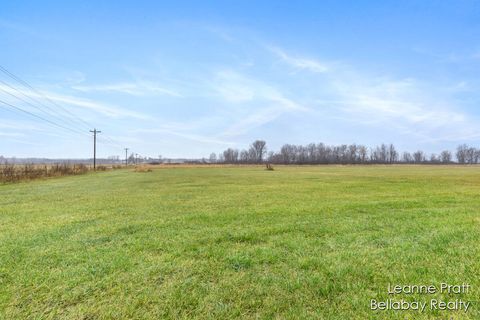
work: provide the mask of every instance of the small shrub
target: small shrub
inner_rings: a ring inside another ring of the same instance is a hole
[[[74,165],[74,173],[77,174],[84,174],[88,172],[89,168],[84,164],[78,164]]]
[[[136,172],[152,172],[152,169],[146,166],[136,166],[134,170]]]

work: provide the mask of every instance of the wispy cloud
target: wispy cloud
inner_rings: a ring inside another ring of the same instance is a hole
[[[175,97],[181,97],[181,94],[173,90],[165,88],[161,86],[154,83],[148,82],[141,82],[137,83],[131,82],[125,82],[123,83],[118,83],[98,85],[81,85],[72,86],[73,89],[84,92],[115,92],[128,94],[137,96],[154,95],[165,95]]]
[[[225,70],[217,73],[216,81],[213,85],[213,90],[218,93],[220,97],[229,102],[240,104],[243,111],[248,110],[247,114],[243,116],[240,120],[236,120],[220,135],[227,137],[242,135],[258,127],[276,120],[280,116],[289,112],[304,112],[310,109],[294,100],[285,96],[278,88],[257,79],[252,78],[231,70]]]
[[[139,129],[132,131],[135,133],[158,134],[162,134],[173,135],[182,138],[187,139],[192,141],[206,144],[225,145],[232,145],[233,143],[231,142],[204,135],[178,131],[173,129],[171,125],[166,125],[164,126],[160,126],[156,128],[148,129]]]
[[[268,47],[271,52],[272,52],[284,62],[293,67],[298,69],[307,70],[316,73],[323,73],[328,71],[329,69],[326,64],[320,62],[314,59],[305,58],[301,57],[295,57],[286,53],[285,51],[277,47]]]
[[[425,140],[449,140],[456,137],[457,141],[478,138],[480,131],[476,125],[459,106],[454,94],[468,89],[469,85],[463,81],[455,83],[446,90],[441,85],[412,78],[397,78],[392,75],[367,74],[345,63],[321,63],[316,60],[294,57],[286,53],[284,49],[277,47],[267,47],[273,54],[292,67],[308,70],[317,75],[322,82],[322,90],[319,91],[314,81],[304,89],[315,97],[311,104],[323,109],[328,105],[332,116],[340,118],[344,121],[355,122],[371,128],[375,127],[392,129],[397,128],[399,133],[420,136]],[[290,81],[297,81],[295,77]]]
[[[16,132],[4,132],[0,131],[0,136],[7,137],[20,137],[25,136],[25,134]]]
[[[19,96],[20,98],[29,102],[30,103],[35,105],[40,108],[45,108],[41,105],[49,104],[45,100],[45,96],[61,105],[67,105],[89,110],[112,118],[116,118],[131,117],[144,120],[151,119],[148,115],[138,112],[128,110],[118,107],[84,98],[68,95],[56,93],[52,91],[42,91],[41,94],[19,87],[15,90],[10,87],[0,84],[0,90],[4,92]],[[25,97],[29,97],[36,100],[25,99]],[[34,102],[39,101],[43,103],[41,104]],[[16,103],[22,103],[18,101],[13,101]],[[8,95],[7,98],[11,99]]]
[[[333,88],[337,93],[340,99],[332,104],[337,105],[338,110],[348,115],[357,122],[364,122],[372,127],[374,121],[378,127],[398,128],[401,132],[408,132],[423,135],[425,141],[430,139],[441,140],[450,140],[454,131],[458,141],[475,136],[480,132],[466,114],[460,110],[454,98],[448,95],[448,92],[439,92],[433,85],[413,79],[404,79],[398,80],[394,79],[370,77],[357,74],[353,77],[337,74],[331,82]],[[404,128],[411,128],[405,131]]]

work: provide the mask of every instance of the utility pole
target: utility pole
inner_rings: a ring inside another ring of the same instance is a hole
[[[94,172],[96,169],[96,137],[97,133],[101,133],[101,131],[99,131],[94,128],[93,132],[91,129],[90,132],[92,132],[94,135],[94,157],[93,161],[94,167]]]
[[[128,166],[128,152],[129,148],[125,148],[125,165]]]

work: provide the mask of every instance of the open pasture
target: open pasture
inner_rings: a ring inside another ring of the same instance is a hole
[[[0,185],[0,319],[350,319],[476,319],[480,318],[480,245],[480,168],[475,166],[275,166],[275,171],[268,171],[259,166],[233,167],[177,167],[155,168],[151,171],[118,170],[12,184]],[[431,298],[473,301],[468,312],[458,311],[370,311],[370,299],[384,300],[389,298],[427,301]],[[443,282],[454,285],[468,283],[472,289],[467,293],[393,296],[386,293],[389,285],[438,285]]]

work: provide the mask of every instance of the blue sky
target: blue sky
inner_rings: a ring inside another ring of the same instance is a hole
[[[42,95],[29,90],[0,72],[0,100],[41,115],[33,106],[17,99],[12,94],[46,103],[55,114],[51,120],[86,133],[77,134],[0,106],[0,155],[23,157],[90,157],[92,146],[87,127],[94,126],[101,130],[98,152],[100,156],[121,155],[123,146],[145,156],[184,157],[208,157],[211,152],[219,152],[229,147],[245,148],[255,139],[265,139],[270,150],[276,150],[284,143],[306,144],[312,142],[324,142],[329,144],[360,143],[372,146],[382,143],[395,143],[400,150],[436,152],[454,148],[462,142],[478,146],[480,139],[480,1],[171,1],[84,1],[73,4],[65,1],[3,1],[0,13],[0,65],[41,91]],[[45,100],[44,96],[82,119],[82,123],[66,119],[67,114]]]

